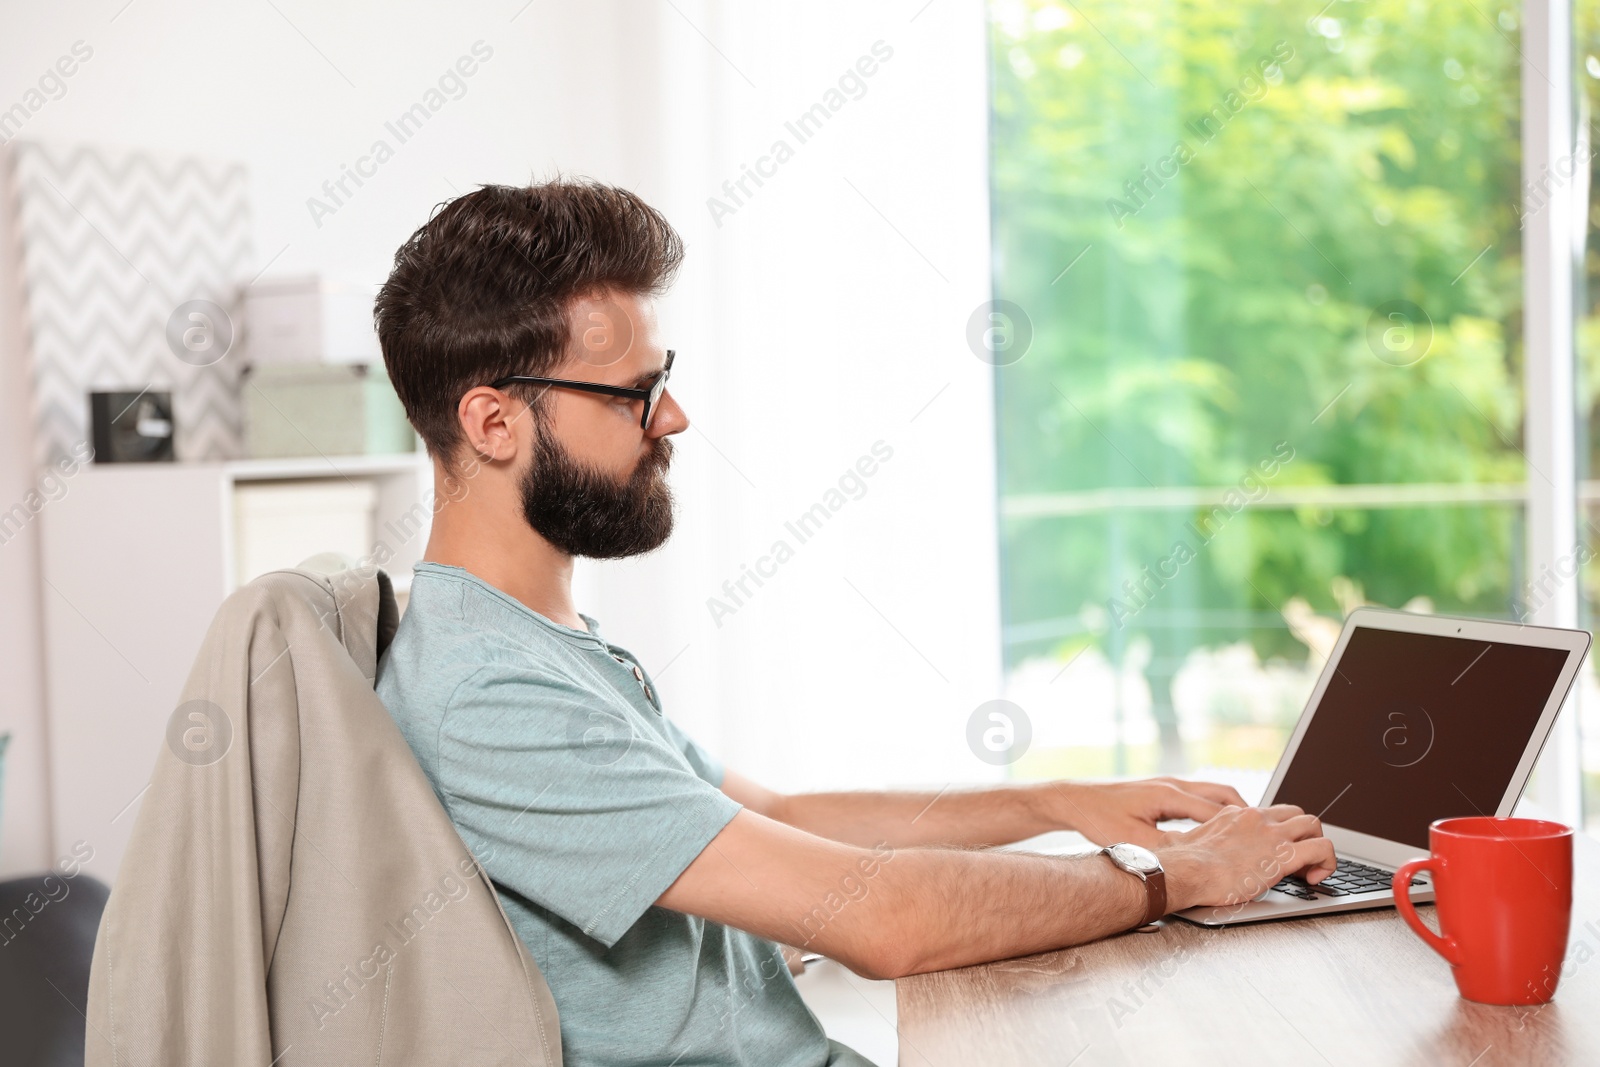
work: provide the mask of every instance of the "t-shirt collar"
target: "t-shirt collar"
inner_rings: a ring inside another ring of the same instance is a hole
[[[514,612],[570,641],[604,649],[608,647],[599,632],[598,620],[580,612],[579,616],[585,623],[587,630],[580,630],[557,622],[531,609],[525,604],[462,567],[430,561],[419,561],[412,569],[417,576],[434,575],[465,582],[487,596],[497,601]]]

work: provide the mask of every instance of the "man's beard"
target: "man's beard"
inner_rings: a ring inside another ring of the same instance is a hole
[[[541,425],[536,425],[534,455],[520,489],[524,515],[530,526],[554,547],[576,558],[615,559],[644,554],[657,548],[669,538],[673,525],[673,499],[665,477],[673,453],[670,440],[658,437],[627,480],[621,483],[611,476],[576,462]]]

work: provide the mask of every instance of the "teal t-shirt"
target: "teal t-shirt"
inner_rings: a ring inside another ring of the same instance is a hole
[[[863,1057],[829,1040],[803,1002],[775,944],[739,930],[655,906],[655,901],[741,808],[719,790],[723,768],[663,715],[656,685],[628,652],[604,641],[586,616],[587,632],[556,624],[462,569],[424,562],[417,566],[406,613],[379,666],[377,688],[462,837],[495,883],[508,917],[538,965],[555,997],[567,1067],[758,1065],[762,1067],[872,1067]]]

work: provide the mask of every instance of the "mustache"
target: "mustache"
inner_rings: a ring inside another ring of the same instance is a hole
[[[639,479],[664,474],[669,470],[674,451],[674,447],[670,439],[663,437],[654,441],[649,453],[641,458],[633,477]]]

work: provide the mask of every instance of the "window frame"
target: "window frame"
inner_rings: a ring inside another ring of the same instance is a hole
[[[1575,147],[1573,17],[1571,0],[1525,0],[1523,5],[1521,63],[1522,123],[1525,446],[1527,497],[1525,517],[1525,573],[1530,577],[1558,573],[1557,562],[1571,557],[1578,535],[1578,469],[1579,425],[1575,333],[1575,289],[1580,273],[1572,245],[1573,207],[1569,174],[1556,180],[1557,192],[1534,207],[1532,193],[1560,173],[1561,159],[1571,163]],[[1543,751],[1530,794],[1553,817],[1575,826],[1583,823],[1579,687],[1575,687],[1565,714],[1558,718]],[[1552,594],[1533,603],[1528,622],[1576,629],[1580,618],[1581,579],[1558,582]]]

